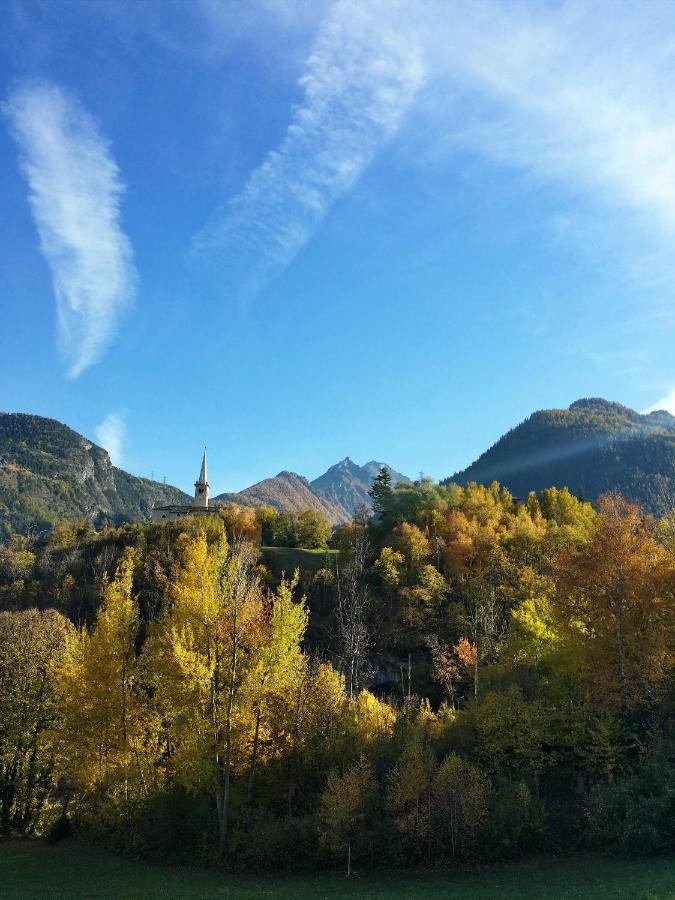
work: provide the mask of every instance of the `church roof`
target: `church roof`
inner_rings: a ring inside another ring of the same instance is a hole
[[[195,506],[190,504],[166,504],[168,505],[152,506],[153,511],[172,512],[181,512],[187,514],[212,514],[216,512],[216,508]]]

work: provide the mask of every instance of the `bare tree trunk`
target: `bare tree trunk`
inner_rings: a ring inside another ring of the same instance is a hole
[[[354,527],[354,539],[351,549],[351,556],[346,566],[341,571],[338,567],[336,580],[337,596],[335,614],[339,656],[346,679],[348,694],[350,701],[361,687],[361,680],[367,651],[370,641],[366,620],[369,598],[365,578],[365,570],[368,545],[368,540],[362,525],[358,527],[355,522]]]
[[[257,758],[259,738],[259,733],[261,717],[261,709],[259,704],[256,710],[256,717],[251,762],[247,786],[246,802],[247,814],[247,818],[250,818],[250,813],[253,794],[253,788],[257,762]]]
[[[408,704],[411,700],[411,655],[409,652],[408,657]]]
[[[221,794],[221,782],[219,740],[219,728],[217,714],[217,699],[216,668],[214,667],[210,677],[210,715],[213,743],[213,766],[214,790],[219,830],[219,844],[222,840],[224,811]],[[206,641],[207,659],[209,667],[211,667],[212,659],[211,645],[208,620],[204,618]]]
[[[478,675],[479,671],[478,648],[476,644],[475,647],[474,676],[474,696],[477,697],[478,695]]]
[[[129,813],[128,767],[128,732],[127,709],[127,682],[126,661],[123,657],[122,664],[122,675],[121,679],[122,697],[122,722],[124,751],[124,798],[126,814],[128,819]]]
[[[234,629],[235,637],[233,647],[230,671],[230,678],[225,728],[225,756],[222,789],[222,813],[219,836],[219,848],[221,855],[225,851],[228,835],[228,813],[230,789],[230,785],[232,750],[232,725],[234,698],[236,690],[235,683],[238,659],[238,646],[236,634],[236,622],[237,614],[235,610],[234,617]]]

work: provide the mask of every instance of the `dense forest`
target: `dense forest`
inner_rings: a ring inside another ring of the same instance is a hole
[[[132,854],[240,868],[321,866],[351,860],[357,865],[452,865],[507,858],[543,850],[608,849],[634,853],[661,853],[675,850],[675,515],[655,518],[613,493],[593,505],[554,487],[517,501],[501,486],[392,482],[386,467],[371,486],[372,512],[358,509],[352,522],[333,532],[315,511],[305,516],[227,506],[212,515],[169,523],[95,528],[89,523],[57,526],[44,540],[14,536],[0,553],[0,830],[3,834],[79,835]],[[263,542],[314,548],[270,554]]]

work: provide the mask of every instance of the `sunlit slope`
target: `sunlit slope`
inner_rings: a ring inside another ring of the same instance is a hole
[[[642,503],[650,512],[665,512],[675,501],[675,417],[664,411],[643,415],[619,404],[599,399],[583,399],[575,402],[567,409],[539,410],[505,435],[470,466],[448,479],[463,485],[471,481],[486,483],[496,480],[505,485],[517,496],[525,498],[530,490],[539,491],[551,486],[565,487],[592,500],[615,489],[629,499]]]
[[[274,477],[265,479],[237,493],[226,493],[215,496],[212,501],[214,506],[223,505],[230,503],[257,508],[263,506],[270,506],[281,512],[290,512],[299,513],[309,509],[315,510],[325,516],[330,522],[337,523],[348,519],[344,510],[313,492],[307,479],[293,472],[283,471]]]

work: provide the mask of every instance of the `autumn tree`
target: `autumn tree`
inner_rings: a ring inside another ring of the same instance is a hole
[[[322,842],[333,852],[345,852],[347,863],[347,876],[351,876],[352,856],[353,848],[359,854],[364,854],[368,847],[368,835],[370,820],[373,814],[376,786],[372,767],[364,756],[357,763],[341,774],[334,772],[329,775],[328,782],[320,801],[320,834]]]
[[[370,546],[366,526],[353,523],[343,534],[343,562],[338,571],[336,583],[335,627],[338,659],[345,675],[348,695],[350,700],[363,685],[369,647],[371,642],[368,620],[371,597],[366,576],[367,563]]]
[[[410,853],[418,857],[424,854],[428,861],[431,857],[433,837],[433,787],[437,766],[435,756],[428,742],[415,740],[406,746],[390,774],[387,796],[387,805],[394,818],[398,831],[403,835]]]
[[[261,531],[261,541],[263,545],[267,546],[271,545],[274,541],[275,526],[279,515],[278,511],[273,507],[266,505],[255,509],[255,517]]]
[[[189,789],[198,792],[209,787],[213,791],[218,819],[218,845],[221,852],[227,847],[231,780],[234,768],[244,769],[252,714],[250,707],[243,708],[238,702],[240,689],[257,664],[261,641],[263,613],[262,594],[255,566],[258,554],[248,541],[230,548],[224,534],[218,542],[209,546],[203,531],[196,538],[180,541],[179,560],[173,577],[170,605],[152,630],[144,658],[146,669],[153,677],[157,699],[167,726],[166,740],[171,748],[171,767],[176,778]]]
[[[31,609],[19,612],[0,612],[0,834],[19,833],[32,833],[39,827],[42,812],[52,797],[55,748],[54,743],[55,732],[60,723],[59,710],[49,671],[54,658],[60,651],[66,638],[74,629],[66,619],[54,610],[40,611]]]
[[[120,793],[126,807],[130,798],[130,778],[144,784],[144,771],[139,751],[141,710],[135,687],[137,672],[136,646],[139,624],[138,607],[132,592],[134,553],[128,549],[118,564],[114,578],[103,580],[101,602],[93,627],[68,634],[62,652],[56,660],[54,672],[55,682],[60,698],[60,711],[63,718],[60,747],[60,767],[86,797],[99,787],[113,793]]]
[[[262,641],[254,662],[250,667],[246,681],[242,686],[242,693],[247,698],[253,712],[254,725],[247,785],[246,800],[249,810],[252,801],[255,776],[259,760],[261,743],[271,750],[283,751],[282,736],[292,728],[293,697],[299,683],[305,678],[307,661],[300,647],[306,630],[308,615],[304,596],[297,604],[293,599],[293,593],[298,584],[299,575],[297,571],[290,581],[283,577],[274,595],[268,603],[265,620],[261,624]]]
[[[384,546],[381,550],[379,556],[374,565],[374,569],[381,581],[384,594],[386,599],[389,615],[392,615],[394,610],[394,599],[396,595],[396,589],[399,585],[401,580],[401,572],[404,560],[403,556],[400,552],[389,546]]]
[[[233,504],[229,504],[218,509],[218,514],[224,523],[228,541],[232,544],[244,541],[248,541],[256,545],[261,544],[262,523],[254,509]]]
[[[432,664],[432,677],[441,687],[445,697],[454,711],[455,707],[458,686],[461,679],[461,670],[458,661],[455,647],[455,653],[447,646],[442,644],[435,635],[430,635],[427,639],[427,646],[430,653]]]
[[[324,515],[316,510],[309,509],[300,513],[297,518],[297,527],[296,546],[307,549],[325,549],[332,532],[331,524]]]
[[[453,860],[467,856],[475,846],[479,831],[486,819],[488,811],[488,797],[489,791],[487,781],[475,767],[452,753],[442,761],[433,780],[432,799],[432,814],[435,836],[444,851],[449,851]]]
[[[281,782],[286,814],[290,819],[298,809],[313,802],[325,785],[325,772],[334,767],[336,758],[343,758],[353,745],[349,729],[352,718],[345,696],[345,679],[343,674],[335,670],[330,663],[308,659],[303,677],[297,680],[288,695],[288,707],[287,744],[281,760]]]
[[[557,609],[564,629],[583,647],[583,660],[593,691],[610,703],[616,702],[625,710],[657,700],[662,692],[665,675],[673,663],[673,627],[675,584],[672,562],[663,544],[658,541],[653,522],[646,519],[640,508],[615,494],[600,500],[600,512],[587,543],[561,555],[557,577],[558,595]]]

